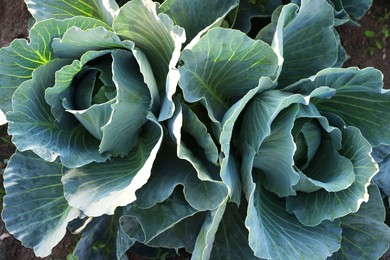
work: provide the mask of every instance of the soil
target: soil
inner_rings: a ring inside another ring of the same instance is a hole
[[[344,25],[337,28],[344,46],[348,54],[351,58],[345,63],[344,67],[356,66],[360,68],[369,67],[374,67],[382,71],[384,75],[384,87],[390,89],[390,36],[385,37],[384,28],[390,29],[390,0],[374,0],[373,6],[370,10],[359,22],[361,26],[359,27],[348,25]],[[27,36],[27,29],[30,16],[25,7],[23,0],[0,0],[0,46],[7,46],[14,38],[22,38]],[[0,260],[29,260],[42,259],[35,256],[32,250],[24,247],[6,231],[4,224],[0,218]],[[50,256],[43,259],[66,259],[66,256],[72,252],[77,241],[76,237],[68,233],[61,243],[54,248],[53,252]],[[6,126],[0,126],[0,169],[5,167],[4,160],[8,159],[13,153],[15,149],[10,142],[10,138],[6,132]],[[2,174],[0,174],[0,199],[2,196]],[[381,258],[384,259],[390,259],[390,251]],[[133,255],[129,255],[130,259],[143,259]],[[2,204],[0,200],[0,212],[2,209]],[[371,30],[371,34],[366,32]]]
[[[344,25],[337,28],[343,45],[350,58],[343,66],[346,67],[356,66],[360,68],[370,67],[374,67],[381,70],[384,75],[384,87],[390,90],[390,35],[384,36],[386,35],[382,32],[386,30],[390,31],[390,0],[374,0],[373,5],[363,18],[359,22],[361,26]],[[367,31],[373,32],[376,36],[370,37],[366,36]],[[378,41],[379,48],[377,45]]]

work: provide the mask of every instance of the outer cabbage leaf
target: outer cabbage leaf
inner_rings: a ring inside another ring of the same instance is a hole
[[[306,77],[312,76],[322,69],[331,67],[338,62],[339,54],[339,42],[334,31],[333,26],[334,19],[332,7],[325,0],[303,0],[300,8],[294,4],[290,4],[285,6],[281,9],[276,10],[272,18],[272,23],[263,29],[256,38],[264,40],[271,44],[269,36],[273,36],[272,41],[272,46],[279,57],[279,62],[284,64],[279,69],[278,87],[281,88]]]
[[[323,259],[339,249],[341,237],[340,221],[326,221],[314,227],[309,227],[300,223],[296,217],[285,210],[285,199],[279,198],[261,186],[261,180],[255,175],[252,180],[252,174],[244,167],[243,174],[245,191],[249,199],[248,211],[245,223],[249,231],[249,244],[257,257],[261,258],[284,259],[297,259],[305,257],[312,259]]]
[[[208,212],[204,222],[196,240],[193,252],[194,259],[209,259],[212,250],[215,237],[218,227],[221,221],[226,208],[227,202],[227,196],[224,201],[214,210]]]
[[[192,207],[198,210],[210,210],[216,208],[226,196],[227,192],[225,186],[220,182],[213,180],[204,172],[197,172],[191,163],[184,159],[179,159],[175,147],[176,145],[169,140],[164,140],[160,150],[155,161],[151,176],[147,184],[137,191],[136,195],[138,199],[135,203],[139,208],[150,208],[157,204],[162,202],[169,198],[177,186],[183,186],[183,193],[186,200]]]
[[[202,149],[206,156],[207,160],[216,165],[218,165],[219,153],[218,149],[211,135],[208,131],[207,126],[200,120],[195,112],[188,106],[182,101],[181,101],[180,105],[182,110],[183,118],[182,130],[189,134],[194,138],[196,142]]]
[[[370,198],[368,202],[362,204],[358,212],[349,215],[345,217],[341,218],[342,236],[341,249],[333,255],[330,259],[355,259],[359,260],[368,259],[378,259],[390,247],[390,228],[384,223],[385,219],[385,212],[379,190],[375,185],[370,185],[369,190]]]
[[[242,189],[239,171],[239,164],[235,158],[231,153],[231,145],[234,128],[237,120],[248,103],[253,97],[256,93],[266,89],[272,88],[272,81],[268,78],[261,78],[257,87],[251,90],[241,99],[234,104],[226,113],[222,121],[222,129],[219,140],[221,145],[221,156],[222,158],[220,163],[221,167],[220,175],[223,181],[227,186],[229,190],[229,198],[239,206]]]
[[[372,4],[372,0],[357,0],[359,1],[353,0],[328,0],[333,6],[335,10],[334,9],[335,19],[335,26],[340,25],[348,22],[355,25],[358,25],[357,21],[362,18],[367,11],[368,11]]]
[[[4,208],[2,213],[2,217],[6,225],[7,229],[13,236],[22,241],[24,246],[33,248],[36,255],[42,257],[48,256],[55,245],[60,242],[65,235],[68,222],[78,217],[81,212],[77,209],[70,207],[64,197],[64,193],[61,179],[63,172],[63,167],[59,161],[52,162],[48,162],[40,158],[30,151],[24,153],[17,151],[11,158],[5,171],[4,176],[4,186],[7,194],[4,198]]]
[[[86,226],[83,230],[80,240],[78,242],[73,254],[80,259],[127,259],[125,252],[133,245],[135,241],[129,238],[121,229],[119,220],[123,213],[123,208],[117,208],[113,216],[105,215],[97,218],[93,218]]]
[[[178,26],[174,25],[172,20],[167,15],[163,14],[157,15],[156,4],[150,0],[133,0],[123,6],[113,24],[114,31],[119,35],[131,40],[135,43],[146,56],[150,63],[159,88],[159,92],[163,102],[159,117],[160,122],[169,118],[173,115],[174,106],[172,100],[172,96],[176,91],[176,87],[180,76],[176,68],[182,45],[185,41],[185,34],[184,29]]]
[[[197,238],[192,258],[195,259],[235,259],[239,258],[252,259],[257,259],[248,244],[248,231],[245,227],[244,223],[246,208],[246,203],[241,200],[240,209],[238,209],[236,204],[228,203],[227,197],[226,200],[215,210],[209,211],[205,219],[202,227]]]
[[[192,252],[198,235],[205,219],[205,215],[207,214],[207,211],[203,212],[199,212],[182,220],[169,229],[160,234],[147,243],[150,246],[157,247],[178,249],[179,248],[184,248],[188,252]]]
[[[191,118],[183,117],[187,114],[182,113],[183,110],[181,104],[175,103],[176,109],[174,116],[168,123],[169,129],[173,139],[177,145],[177,157],[191,163],[192,167],[196,170],[199,180],[208,183],[214,190],[212,194],[208,191],[196,194],[198,203],[201,205],[208,201],[213,202],[209,205],[214,205],[210,209],[215,209],[224,199],[227,195],[227,189],[225,184],[220,181],[219,171],[219,167],[210,163],[203,154],[203,149],[197,153],[196,145],[187,141],[185,137],[185,128],[181,126],[188,124]],[[209,197],[203,197],[205,194],[210,194]],[[199,206],[191,205],[200,210]],[[192,189],[192,187],[190,186],[185,189]],[[196,190],[200,189],[195,186]],[[195,136],[196,141],[197,136]]]
[[[231,10],[238,5],[238,0],[221,0],[213,1],[191,0],[166,0],[159,8],[159,12],[166,14],[178,25],[185,29],[187,41],[188,42],[195,38],[200,33],[204,33],[207,28],[221,25],[223,19],[227,14]]]
[[[30,43],[23,39],[16,39],[7,47],[0,49],[0,108],[4,113],[12,110],[11,103],[11,99],[12,95],[19,85],[25,81],[31,79],[33,71],[40,66],[55,58],[52,49],[51,44],[54,38],[61,37],[71,26],[76,26],[82,29],[93,28],[99,26],[108,27],[102,22],[93,18],[81,17],[74,17],[74,18],[62,20],[49,19],[35,24],[31,29],[29,33]]]
[[[210,119],[216,122],[221,122],[225,113],[235,102],[241,98],[251,89],[257,87],[260,76],[265,76],[274,77],[277,67],[277,57],[270,47],[266,44],[260,41],[254,41],[244,34],[238,31],[227,29],[217,28],[213,28],[204,36],[200,40],[192,49],[185,49],[182,53],[181,57],[185,64],[179,68],[181,75],[179,84],[183,91],[185,100],[191,103],[199,101],[207,108]]]
[[[135,205],[130,205],[125,208],[124,214],[120,219],[120,224],[122,229],[130,238],[135,240],[144,244],[150,244],[153,246],[158,247],[163,246],[159,243],[165,244],[166,247],[178,249],[184,246],[188,248],[192,247],[191,242],[198,231],[196,227],[194,231],[194,225],[197,221],[192,222],[190,221],[186,222],[185,220],[194,216],[198,211],[191,207],[186,201],[180,189],[176,189],[169,198],[162,202],[154,205],[153,207],[146,209],[139,208]],[[162,238],[167,236],[168,232],[174,239],[171,241],[164,241]],[[184,229],[179,229],[174,226],[178,224],[182,228],[184,223]]]
[[[147,117],[149,121],[142,130],[142,134],[136,147],[130,151],[129,156],[122,158],[115,158],[104,163],[93,163],[77,168],[67,170],[62,180],[64,184],[65,196],[70,204],[80,209],[89,216],[100,216],[104,214],[112,215],[117,207],[127,205],[136,200],[135,192],[147,182],[151,173],[152,166],[162,141],[162,128],[155,120],[151,114]]]
[[[61,19],[71,18],[77,16],[82,16],[94,18],[101,20],[105,22],[109,25],[111,25],[114,17],[117,13],[119,8],[115,0],[85,0],[81,1],[77,0],[25,0],[29,11],[35,19],[35,20],[39,21],[46,20],[52,18]]]
[[[215,238],[211,252],[210,259],[258,259],[254,254],[248,243],[248,231],[245,225],[246,209],[247,203],[242,200],[239,208],[235,205],[231,203],[227,205],[222,219],[219,225],[217,233],[215,234]]]
[[[242,0],[239,5],[236,16],[234,19],[233,28],[238,29],[243,32],[248,33],[251,29],[251,19],[255,17],[266,17],[271,16],[275,9],[277,9],[280,5],[284,5],[282,0]]]
[[[378,174],[374,176],[374,181],[375,183],[385,195],[389,197],[390,195],[390,157],[386,157],[383,161],[379,163],[379,170]]]

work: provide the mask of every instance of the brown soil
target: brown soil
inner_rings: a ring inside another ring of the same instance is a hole
[[[384,75],[384,84],[385,88],[390,89],[390,35],[386,38],[382,31],[386,28],[390,31],[390,0],[374,0],[373,6],[359,22],[361,26],[344,25],[337,28],[343,45],[351,58],[345,63],[344,67],[356,66],[360,68],[370,67],[374,67],[382,71]],[[371,31],[375,33],[374,37],[370,38],[365,35],[366,31]],[[380,42],[382,49],[378,48],[376,41]]]
[[[390,37],[386,38],[381,32],[385,26],[390,30],[390,18],[386,19],[386,15],[390,15],[390,0],[374,0],[373,7],[360,22],[361,27],[345,25],[338,28],[343,45],[351,58],[346,62],[345,67],[354,66],[361,68],[372,66],[379,69],[383,72],[385,87],[390,89]],[[27,27],[30,16],[25,7],[23,0],[0,0],[0,47],[8,45],[14,38],[22,38],[27,36]],[[27,260],[42,259],[36,257],[31,249],[24,248],[21,243],[8,234],[0,218],[0,259],[9,260]],[[43,259],[66,259],[66,256],[73,251],[77,239],[70,234],[67,234],[61,243],[53,250],[53,254]],[[14,151],[14,147],[10,143],[10,138],[6,133],[6,126],[0,126],[0,169],[4,168],[4,160],[9,158]],[[364,35],[367,30],[375,32],[375,37],[371,38]],[[0,197],[2,189],[2,176],[0,173]],[[381,259],[390,259],[390,252],[389,252]],[[129,255],[130,259],[142,259],[133,255]],[[375,41],[381,42],[382,48],[377,47]],[[0,200],[0,212],[2,207]]]
[[[1,16],[0,23],[0,46],[5,46],[9,44],[13,39],[18,38],[23,38],[27,36],[28,21],[31,15],[28,13],[23,0],[11,0],[13,1],[5,0],[0,0],[0,18]]]

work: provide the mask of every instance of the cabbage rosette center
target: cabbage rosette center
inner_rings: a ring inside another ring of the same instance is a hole
[[[298,233],[308,237],[305,247],[315,256],[319,251],[323,257],[332,255],[339,248],[337,241],[341,240],[341,232],[339,218],[358,211],[361,204],[368,200],[368,186],[378,169],[370,154],[372,150],[369,142],[358,128],[344,122],[349,118],[342,114],[332,113],[324,104],[336,103],[342,94],[337,85],[353,90],[353,86],[348,86],[351,77],[367,73],[371,73],[376,76],[377,71],[362,71],[355,69],[339,69],[337,77],[329,77],[325,71],[318,74],[316,78],[304,80],[289,87],[284,91],[276,90],[267,90],[257,94],[249,103],[244,113],[237,143],[242,155],[242,168],[243,188],[248,200],[248,209],[245,223],[249,230],[249,244],[257,256],[262,258],[289,257],[292,249],[299,256],[302,247],[288,237]],[[271,247],[276,243],[280,244],[281,240],[288,241],[287,245],[279,248]],[[294,94],[288,91],[292,89],[303,94]]]
[[[162,139],[162,129],[155,116],[159,108],[159,96],[156,83],[150,66],[144,54],[134,47],[134,43],[128,40],[122,41],[114,33],[102,27],[97,27],[84,30],[73,26],[60,38],[53,39],[52,48],[56,58],[35,70],[31,79],[23,83],[15,92],[13,99],[13,110],[7,114],[13,140],[20,151],[31,150],[40,157],[39,160],[51,162],[58,160],[65,166],[63,180],[65,197],[70,205],[91,216],[99,216],[103,214],[113,214],[116,207],[127,205],[136,199],[135,191],[144,185],[150,176],[151,168]]]

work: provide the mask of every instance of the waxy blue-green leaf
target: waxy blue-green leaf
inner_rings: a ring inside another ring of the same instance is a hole
[[[66,31],[62,36],[58,38],[54,38],[51,45],[54,53],[56,57],[62,58],[66,58],[79,59],[84,54],[89,51],[95,50],[118,49],[128,49],[130,50],[134,48],[134,43],[128,40],[122,41],[118,35],[104,27],[101,26],[97,27],[84,29],[79,27],[73,26]]]
[[[85,29],[99,26],[108,27],[102,22],[93,18],[81,17],[70,18],[72,19],[59,20],[51,19],[36,23],[29,32],[29,42],[24,39],[16,39],[7,47],[0,49],[0,108],[4,113],[12,110],[11,103],[11,99],[12,95],[19,85],[32,77],[33,71],[40,66],[44,65],[55,57],[52,52],[51,44],[54,38],[62,36],[70,27],[75,26]]]
[[[368,68],[361,70],[357,68],[335,69],[327,69],[320,72],[312,79],[304,80],[301,83],[295,84],[294,89],[313,89],[322,86],[327,86],[336,90],[335,96],[330,99],[320,99],[314,102],[320,111],[329,112],[336,114],[344,120],[347,125],[351,125],[357,127],[372,146],[383,144],[390,144],[390,133],[388,130],[390,127],[390,116],[386,109],[390,106],[390,92],[382,89],[383,83],[383,76],[381,72],[373,68]]]
[[[97,218],[93,218],[86,226],[83,230],[81,236],[73,253],[79,259],[126,259],[125,254],[126,252],[135,241],[129,238],[121,229],[119,220],[123,213],[123,208],[118,208],[113,216],[105,215]]]
[[[152,175],[152,179],[146,186],[147,190],[141,190],[144,196],[144,200],[140,200],[141,207],[149,207],[157,202],[166,199],[177,185],[182,185],[184,188],[184,195],[191,206],[199,210],[211,210],[216,208],[224,199],[227,195],[227,189],[225,184],[220,181],[219,172],[219,168],[207,160],[203,153],[203,148],[200,153],[196,153],[195,149],[189,149],[188,142],[186,145],[186,138],[183,136],[184,132],[183,122],[193,118],[183,118],[188,114],[182,112],[182,105],[175,99],[176,110],[173,118],[168,121],[168,129],[174,141],[166,140],[161,152],[156,160],[156,166],[153,171],[157,175]],[[191,143],[192,147],[195,148],[198,144]],[[161,178],[162,174],[165,176],[163,180]]]
[[[35,19],[35,20],[40,21],[49,19],[54,18],[62,20],[67,18],[71,18],[77,16],[82,16],[94,18],[101,20],[105,22],[109,25],[111,25],[114,18],[117,13],[119,8],[115,0],[82,0],[84,1],[76,0],[25,0],[29,11]]]
[[[87,63],[106,55],[107,63],[103,66],[109,68],[111,60],[110,59],[111,50],[93,51],[86,52],[79,60],[74,60],[68,66],[67,64],[60,68],[56,71],[54,84],[50,84],[44,93],[44,99],[51,108],[50,109],[52,115],[61,126],[66,129],[78,124],[78,122],[85,125],[96,138],[101,138],[101,134],[100,127],[106,123],[109,117],[96,117],[96,121],[86,115],[84,119],[83,113],[76,113],[80,108],[83,110],[89,107],[86,103],[92,103],[92,95],[94,88],[96,76],[101,68],[96,68],[84,67]],[[83,86],[74,91],[77,88],[76,84],[82,84]],[[100,113],[100,115],[111,115],[108,113]],[[90,102],[86,102],[87,93],[89,94],[88,101]],[[101,67],[101,63],[98,67]],[[76,118],[80,121],[75,120]]]
[[[339,53],[339,42],[333,30],[333,9],[325,0],[303,0],[300,8],[294,4],[285,5],[282,10],[278,10],[277,14],[273,16],[272,24],[262,30],[256,38],[263,39],[263,35],[273,35],[272,46],[279,56],[283,58],[283,63],[278,80],[279,89],[306,77],[312,76],[322,69],[331,67],[338,61]]]
[[[300,177],[296,170],[293,168],[294,164],[293,156],[296,148],[291,133],[298,111],[298,106],[296,105],[281,112],[272,123],[270,135],[265,138],[254,158],[253,167],[258,171],[261,176],[262,182],[265,187],[279,196],[284,197],[296,194],[294,187],[299,181]],[[278,168],[274,166],[278,164]]]
[[[214,185],[215,189],[215,194],[212,201],[218,201],[217,204],[211,204],[215,207],[210,209],[216,208],[225,198],[227,193],[227,189],[224,183],[221,182],[219,172],[220,168],[216,165],[209,162],[203,153],[203,148],[198,153],[196,148],[199,144],[199,138],[194,137],[197,143],[187,142],[185,134],[186,134],[184,125],[188,124],[188,120],[191,120],[191,117],[187,117],[186,113],[183,113],[183,105],[180,104],[178,100],[175,99],[175,103],[176,111],[172,118],[168,122],[168,128],[172,138],[177,146],[177,157],[185,160],[191,163],[192,167],[196,170],[198,179],[205,182],[210,182],[210,185]],[[209,201],[208,199],[203,201]]]
[[[154,161],[162,141],[162,129],[150,113],[147,118],[150,121],[142,128],[138,144],[130,151],[128,156],[123,158],[115,158],[104,163],[93,163],[77,168],[67,170],[61,181],[64,183],[65,196],[71,206],[81,209],[87,216],[100,216],[104,214],[112,215],[117,207],[127,205],[136,200],[136,196],[135,192],[145,184],[149,179]]]
[[[204,153],[208,160],[218,166],[219,153],[218,149],[206,127],[201,120],[197,117],[196,113],[191,110],[187,105],[181,103],[182,110],[183,116],[183,121],[182,130],[190,134],[202,148]]]
[[[149,246],[157,247],[178,249],[179,248],[184,248],[188,252],[192,252],[198,235],[201,229],[203,223],[206,217],[207,211],[199,212],[182,220],[174,225],[174,226],[155,237],[151,241],[147,241]]]
[[[209,259],[212,251],[215,238],[217,231],[224,214],[228,200],[227,196],[222,203],[215,210],[209,211],[207,213],[205,220],[199,233],[192,254],[192,259],[197,260]]]
[[[337,116],[329,114],[327,116],[332,125],[336,125],[342,132],[342,148],[339,152],[339,154],[350,160],[353,165],[355,174],[355,181],[346,189],[336,192],[328,192],[324,189],[309,193],[301,193],[296,196],[288,197],[286,207],[288,211],[295,214],[301,223],[310,226],[315,226],[326,220],[332,221],[336,219],[358,211],[360,205],[368,200],[368,193],[367,188],[370,184],[371,180],[378,170],[377,166],[370,154],[372,150],[370,145],[357,128],[350,126],[346,126]]]
[[[169,197],[178,186],[182,186],[185,199],[187,200],[190,205],[198,210],[208,210],[215,209],[221,202],[226,195],[226,189],[222,183],[210,180],[203,180],[198,177],[195,168],[186,160],[178,158],[174,143],[168,140],[164,140],[159,152],[154,163],[151,176],[147,183],[140,189],[136,193],[138,200],[134,202],[139,208],[151,208],[157,203],[161,203]],[[164,179],[160,177],[164,175]]]
[[[257,17],[267,17],[271,16],[275,9],[281,5],[283,5],[283,0],[242,0],[239,5],[233,26],[234,29],[238,29],[243,32],[248,33],[251,29],[252,25],[251,24],[251,19]]]
[[[223,260],[228,259],[228,260],[241,259],[249,260],[254,259],[258,259],[254,254],[248,243],[248,231],[245,226],[246,210],[247,210],[246,205],[248,203],[241,202],[239,209],[236,204],[229,203],[226,207],[223,217],[219,225],[218,230],[216,234],[210,257],[210,259],[219,259]]]
[[[340,155],[331,141],[323,141],[319,147],[315,156],[313,157],[308,166],[304,171],[304,177],[301,171],[300,173],[301,177],[300,182],[296,185],[295,189],[299,191],[308,192],[312,192],[322,188],[328,192],[336,192],[347,188],[355,181],[355,175],[352,163],[346,158]]]
[[[286,132],[288,128],[292,129],[294,114],[288,115],[281,119],[276,134],[272,136],[272,124],[282,111],[286,108],[294,104],[308,105],[311,99],[321,96],[324,97],[329,97],[334,94],[334,90],[324,87],[315,90],[307,96],[285,92],[277,90],[267,90],[260,93],[253,97],[246,110],[241,125],[239,135],[239,148],[243,156],[255,156],[258,152],[265,159],[257,158],[246,159],[250,161],[254,160],[256,167],[263,171],[266,177],[264,185],[269,189],[281,196],[295,195],[294,186],[299,182],[299,175],[293,168],[293,157],[295,150],[295,145],[291,143],[292,139],[291,134]],[[275,160],[279,164],[278,169],[274,170]],[[284,149],[277,149],[280,145]],[[276,151],[279,156],[274,156]],[[269,136],[268,143],[265,141]],[[248,166],[252,168],[253,164]]]
[[[8,231],[15,237],[21,241],[24,246],[33,248],[36,255],[42,257],[48,256],[55,245],[60,242],[65,235],[68,222],[78,217],[81,212],[77,209],[70,207],[64,197],[64,192],[61,180],[63,172],[63,167],[59,161],[52,162],[48,162],[42,159],[30,151],[24,153],[17,151],[11,158],[5,171],[4,176],[4,186],[7,195],[4,198],[4,208],[2,213],[2,217],[6,225]]]
[[[248,156],[243,158],[243,176],[244,188],[248,201],[248,208],[247,217],[245,223],[249,231],[249,244],[257,257],[271,259],[290,259],[292,260],[305,258],[312,259],[322,259],[331,255],[340,248],[341,234],[340,221],[326,221],[314,227],[306,226],[300,223],[296,217],[285,210],[286,204],[285,199],[278,198],[276,195],[266,190],[262,185],[262,181],[258,174],[253,174],[250,167],[253,163],[253,156]]]
[[[242,98],[233,105],[226,113],[222,121],[222,128],[220,136],[219,141],[221,145],[221,156],[222,158],[220,164],[221,169],[220,174],[223,181],[228,187],[230,200],[234,202],[238,205],[240,204],[242,189],[239,171],[239,164],[231,153],[231,143],[235,141],[232,140],[235,124],[238,118],[248,103],[253,98],[256,93],[266,89],[272,88],[272,81],[268,78],[261,78],[257,87],[251,90]]]
[[[113,24],[114,31],[119,35],[134,42],[137,47],[144,53],[149,61],[158,85],[160,96],[162,100],[162,108],[158,117],[160,121],[166,120],[173,115],[174,107],[172,99],[172,95],[176,92],[176,87],[180,76],[176,68],[179,58],[182,45],[185,41],[185,34],[184,29],[178,26],[174,25],[173,21],[165,14],[157,14],[157,4],[150,0],[133,0],[123,6]]]
[[[81,59],[81,61],[87,62],[86,56],[83,59],[83,55],[92,50],[99,51],[107,50],[124,49],[131,50],[131,51],[138,63],[140,72],[143,74],[144,81],[149,88],[151,95],[154,110],[158,109],[160,105],[160,99],[156,82],[150,65],[145,55],[139,49],[135,48],[134,43],[128,40],[122,41],[119,36],[103,27],[97,27],[84,30],[77,27],[72,27],[67,30],[61,38],[54,38],[52,45],[53,51],[57,57],[64,58]],[[112,69],[108,68],[106,71],[102,71],[103,74]]]
[[[128,236],[142,243],[147,243],[170,229],[183,220],[194,215],[198,211],[190,206],[186,201],[181,191],[177,189],[169,198],[162,202],[157,204],[150,208],[146,209],[140,208],[135,205],[130,205],[125,208],[124,214],[120,219],[121,227]],[[177,250],[180,247],[176,247]]]
[[[368,11],[372,4],[372,0],[328,0],[328,2],[332,4],[334,8],[335,20],[335,26],[341,25],[345,23],[350,23],[354,25],[359,25],[357,21],[362,18],[367,11]]]
[[[56,59],[36,69],[33,73],[33,78],[23,83],[15,92],[13,96],[13,111],[7,113],[7,118],[9,122],[8,132],[13,136],[12,141],[20,151],[31,150],[44,159],[48,161],[53,161],[60,156],[61,163],[67,167],[77,167],[94,161],[99,162],[107,161],[109,154],[101,154],[98,152],[99,142],[81,125],[77,125],[73,127],[65,128],[58,126],[54,117],[51,113],[51,107],[46,103],[45,96],[45,91],[48,86],[53,86],[55,73],[66,64],[70,64],[68,60],[62,60]]]
[[[335,28],[333,28],[333,31],[336,37],[336,41],[338,46],[338,59],[336,62],[332,67],[337,68],[338,68],[342,67],[345,62],[346,61],[350,58],[349,57],[346,52],[342,44],[341,43],[341,39],[339,34]]]
[[[189,42],[202,32],[205,33],[204,29],[220,25],[226,14],[239,4],[237,0],[218,0],[214,1],[192,0],[165,0],[158,10],[161,13],[167,14],[176,24],[184,28],[186,33],[187,42]]]
[[[379,163],[379,171],[374,177],[374,182],[386,196],[390,197],[390,157],[386,157],[383,161]]]
[[[245,95],[250,90],[254,88],[258,85],[260,77],[274,77],[277,67],[277,59],[276,55],[268,45],[260,41],[256,41],[251,39],[243,33],[235,30],[219,28],[213,28],[202,37],[199,42],[190,49],[185,49],[182,53],[181,57],[184,63],[179,69],[181,74],[179,85],[183,91],[185,100],[192,103],[200,101],[207,109],[210,119],[216,122],[221,122],[225,113],[234,103]]]
[[[113,80],[117,88],[117,95],[115,104],[112,105],[113,112],[108,123],[102,127],[103,136],[99,149],[100,152],[109,152],[116,155],[124,156],[138,143],[138,135],[142,127],[147,121],[146,117],[152,106],[151,101],[151,97],[148,86],[144,82],[144,78],[140,71],[139,66],[131,53],[124,50],[117,50],[112,52],[113,62]]]
[[[343,230],[342,234],[341,249],[333,255],[330,259],[354,259],[358,260],[373,259],[379,259],[388,249],[390,245],[390,228],[384,223],[385,219],[385,211],[380,193],[378,189],[374,184],[369,187],[369,198],[368,202],[362,204],[358,212],[349,215],[345,217],[341,218],[341,226]]]
[[[342,135],[339,129],[330,125],[326,117],[323,117],[313,104],[307,106],[299,106],[300,110],[296,121],[299,125],[299,120],[311,120],[304,123],[301,132],[304,136],[305,131],[309,126],[314,127],[311,131],[306,133],[305,143],[310,144],[310,140],[314,139],[313,135],[320,138],[311,151],[309,145],[307,149],[306,162],[304,163],[295,161],[296,168],[301,176],[299,182],[295,187],[296,191],[311,192],[322,188],[329,192],[336,192],[347,188],[355,181],[355,175],[352,163],[338,152],[341,147],[341,143]],[[295,142],[297,146],[297,150],[301,149],[302,144]],[[294,159],[296,154],[294,154]]]

